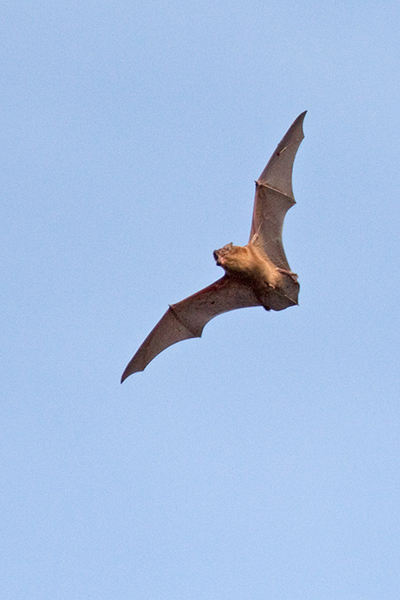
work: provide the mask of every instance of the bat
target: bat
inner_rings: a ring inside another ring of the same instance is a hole
[[[236,246],[230,243],[212,253],[217,265],[224,269],[225,275],[207,287],[176,304],[172,304],[142,344],[127,366],[121,377],[121,383],[133,373],[144,370],[153,359],[166,348],[182,340],[201,336],[204,326],[213,318],[222,313],[245,307],[260,306],[267,310],[279,311],[298,304],[299,285],[297,275],[291,271],[283,248],[282,237],[283,223],[286,213],[295,203],[292,187],[292,173],[294,160],[300,144],[304,137],[303,122],[307,111],[304,111],[293,123],[279,144],[256,183],[256,188],[250,236],[247,246]]]

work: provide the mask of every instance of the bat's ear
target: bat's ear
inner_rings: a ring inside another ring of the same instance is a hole
[[[220,250],[221,251],[230,251],[232,249],[233,245],[233,243],[231,242],[223,246]]]

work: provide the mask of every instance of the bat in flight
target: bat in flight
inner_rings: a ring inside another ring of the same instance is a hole
[[[295,203],[292,187],[292,172],[294,160],[300,144],[304,137],[303,126],[306,110],[293,123],[279,144],[256,183],[255,197],[250,237],[246,246],[236,246],[230,243],[213,253],[217,265],[225,270],[225,275],[209,286],[170,307],[142,344],[127,366],[121,378],[121,383],[130,375],[139,371],[143,371],[153,358],[169,346],[182,340],[201,336],[204,326],[213,318],[222,313],[245,307],[262,306],[266,309],[278,311],[298,304],[299,285],[296,274],[291,271],[284,250],[282,240],[282,230],[285,214]]]

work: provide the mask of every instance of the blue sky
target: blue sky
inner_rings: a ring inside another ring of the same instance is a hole
[[[2,364],[0,512],[1,589],[8,600],[118,599],[209,600],[372,600],[398,597],[400,582],[399,249],[400,211],[399,7],[397,2],[181,2],[45,2],[3,2],[1,10],[1,141]],[[253,308],[224,314],[207,325],[202,338],[173,346],[120,386],[119,379],[125,365],[168,306],[221,277],[211,252],[227,243],[246,244],[249,234],[255,181],[294,117],[306,109],[305,137],[295,161],[293,183],[297,204],[286,217],[284,241],[289,263],[301,280],[300,306],[276,314]]]

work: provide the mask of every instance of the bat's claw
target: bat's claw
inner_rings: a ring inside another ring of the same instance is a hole
[[[298,275],[297,274],[293,272],[282,268],[276,267],[276,270],[281,273],[289,275],[296,283],[298,279]]]

